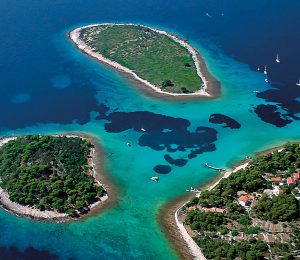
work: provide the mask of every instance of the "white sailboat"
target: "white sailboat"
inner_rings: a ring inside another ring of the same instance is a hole
[[[257,71],[260,71],[260,67],[258,65]]]
[[[269,82],[268,78],[265,78],[265,83],[269,83]]]
[[[265,64],[264,73],[266,76],[267,74],[267,66]]]
[[[280,63],[279,54],[277,54],[276,61],[278,63]]]
[[[297,83],[295,84],[298,86],[300,86],[300,78],[299,78]]]

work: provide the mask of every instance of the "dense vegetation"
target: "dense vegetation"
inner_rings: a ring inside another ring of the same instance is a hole
[[[249,260],[256,259],[264,259],[265,254],[268,249],[267,244],[261,241],[258,241],[255,239],[243,242],[237,242],[233,241],[232,243],[227,243],[229,242],[219,239],[212,239],[207,237],[203,238],[197,237],[196,241],[203,251],[207,259],[245,259]]]
[[[269,220],[275,223],[279,221],[289,221],[296,220],[299,216],[299,203],[292,194],[283,194],[279,196],[274,196],[270,198],[266,196],[263,196],[253,208],[253,210],[260,219]]]
[[[0,149],[0,173],[1,181],[0,186],[8,192],[11,200],[23,205],[33,206],[41,210],[56,210],[60,212],[65,212],[73,216],[88,210],[87,206],[98,199],[98,198],[104,191],[102,187],[95,184],[94,179],[86,173],[89,170],[87,161],[92,145],[90,142],[77,137],[71,137],[73,138],[48,136],[28,135],[13,140],[4,145]]]
[[[197,209],[187,211],[185,219],[185,224],[195,231],[195,241],[201,247],[207,259],[264,259],[264,257],[279,256],[283,259],[293,259],[300,251],[300,235],[299,222],[300,218],[299,201],[295,198],[295,194],[299,193],[299,182],[291,186],[288,185],[286,179],[289,177],[293,177],[296,170],[299,172],[300,164],[300,148],[299,144],[287,144],[282,151],[278,151],[258,156],[252,160],[248,166],[244,169],[240,170],[226,179],[222,179],[218,185],[212,190],[203,191],[199,198],[194,196],[185,206],[185,210],[195,205]],[[283,241],[281,236],[271,242],[266,243],[257,238],[260,233],[270,234],[275,237],[279,234],[273,233],[272,229],[262,229],[271,225],[270,223],[278,224],[284,231],[279,231],[288,235],[288,238]],[[252,196],[255,202],[251,208],[246,208],[237,203],[240,196],[245,193]],[[271,177],[281,177],[280,185],[281,193],[276,195],[267,195],[264,191],[273,189],[274,185],[279,185],[278,182],[272,184]],[[215,212],[209,212],[205,213],[204,209],[210,208],[226,209],[225,213]]]
[[[190,225],[190,226],[193,230],[210,231],[217,231],[217,227],[223,225],[221,224],[226,224],[226,220],[223,213],[211,213],[213,212],[207,213],[201,212],[197,210],[194,211],[190,211],[187,215],[187,216],[185,220],[186,224]]]
[[[95,27],[82,29],[81,34],[81,38],[90,46],[105,57],[122,65],[134,71],[139,76],[165,91],[175,93],[187,93],[194,92],[200,89],[203,82],[197,74],[195,65],[191,55],[188,50],[167,36],[161,34],[143,26],[125,25],[115,25],[113,26],[103,25]]]
[[[237,198],[237,192],[243,190],[243,191],[252,192],[260,189],[266,184],[266,180],[263,178],[261,173],[257,169],[247,168],[249,169],[241,170],[237,174],[233,174],[227,178],[220,181],[219,185],[212,190],[208,191],[203,191],[198,201],[199,204],[204,207],[220,207],[218,208],[226,207],[230,207],[232,212],[241,213],[241,208],[237,205],[232,205]]]
[[[259,156],[253,159],[252,166],[260,170],[262,172],[269,172],[274,173],[277,171],[283,171],[287,169],[289,169],[292,173],[295,169],[296,168],[300,168],[300,148],[299,144],[292,143],[290,144],[285,145],[284,150],[280,151],[274,151],[273,153],[269,153],[263,156]]]

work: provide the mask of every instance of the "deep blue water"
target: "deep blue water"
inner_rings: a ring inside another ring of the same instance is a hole
[[[61,1],[57,3],[50,1],[1,1],[0,6],[1,21],[0,26],[2,34],[0,45],[1,49],[0,56],[0,108],[2,112],[0,116],[1,128],[16,128],[39,122],[46,123],[50,122],[69,123],[76,119],[83,123],[87,121],[89,112],[96,109],[97,103],[94,98],[96,86],[89,77],[88,73],[83,73],[74,60],[64,58],[64,50],[55,44],[55,35],[59,39],[62,33],[71,28],[84,23],[107,21],[116,22],[125,21],[152,24],[177,32],[190,41],[199,43],[204,47],[213,51],[217,50],[234,59],[249,65],[251,69],[256,70],[257,66],[267,65],[270,78],[274,83],[268,88],[262,80],[262,87],[266,91],[258,94],[263,105],[267,101],[273,105],[277,105],[283,109],[282,114],[289,119],[297,119],[297,115],[300,111],[300,104],[297,99],[300,95],[300,88],[296,87],[295,83],[300,75],[300,53],[298,45],[300,38],[298,30],[300,1],[242,1],[233,0],[229,1],[83,1]],[[275,63],[276,52],[281,54],[281,65]],[[208,12],[211,17],[205,16]],[[21,94],[21,100],[17,99]]]
[[[106,167],[118,189],[118,204],[100,215],[80,223],[64,224],[49,224],[20,219],[0,210],[0,258],[28,258],[119,259],[172,259],[176,257],[156,221],[157,212],[165,202],[183,194],[187,187],[200,185],[212,179],[215,173],[201,167],[206,160],[225,168],[247,155],[269,146],[300,138],[299,118],[300,112],[300,88],[295,84],[300,76],[299,25],[300,1],[296,0],[256,0],[250,1],[228,0],[140,1],[134,0],[104,1],[88,0],[32,1],[2,0],[0,4],[0,29],[2,34],[0,46],[0,131],[2,135],[17,133],[54,133],[64,131],[80,131],[94,134],[99,140],[109,156]],[[123,78],[84,56],[67,40],[67,31],[81,25],[95,22],[126,22],[147,24],[174,32],[189,41],[202,52],[213,75],[222,83],[222,95],[218,100],[199,102],[169,102],[149,97]],[[263,74],[257,71],[257,67],[262,68],[267,65],[270,84],[265,84]],[[155,187],[148,179],[157,172],[162,180]],[[276,53],[280,53],[281,63],[276,64]],[[142,127],[147,129],[146,133],[140,132]],[[129,141],[132,147],[125,145]]]

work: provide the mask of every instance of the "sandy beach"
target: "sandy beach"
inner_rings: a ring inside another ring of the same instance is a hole
[[[203,254],[201,250],[189,234],[186,229],[182,221],[181,216],[182,216],[181,211],[182,207],[192,198],[193,198],[196,194],[190,194],[181,198],[169,203],[162,208],[160,212],[158,221],[160,222],[169,239],[175,246],[175,250],[177,251],[181,258],[186,259],[197,259],[201,260],[206,259]],[[217,176],[209,185],[205,185],[200,188],[203,190],[210,190],[217,186],[222,179],[227,178],[232,174],[239,170],[247,167],[250,161],[243,161],[242,164],[239,164],[231,170],[227,171],[220,176]],[[198,192],[196,196],[200,196],[201,192]]]
[[[104,23],[102,24],[93,24],[85,26],[80,27],[73,30],[69,33],[70,40],[74,43],[76,47],[84,53],[102,63],[120,72],[126,77],[135,82],[143,90],[148,94],[165,98],[170,97],[175,98],[175,100],[184,98],[187,99],[210,99],[218,97],[220,94],[220,84],[209,72],[203,58],[201,56],[193,47],[184,40],[174,35],[162,30],[150,27],[143,25],[139,25],[169,37],[178,43],[189,51],[195,64],[198,76],[202,79],[203,83],[202,88],[198,91],[194,93],[171,93],[163,91],[158,87],[147,81],[141,78],[133,71],[127,68],[116,62],[109,60],[99,53],[93,51],[93,49],[80,39],[80,32],[82,29],[104,25],[138,25],[134,24],[122,24]]]
[[[77,218],[72,218],[64,213],[60,213],[56,211],[47,211],[49,210],[42,211],[37,209],[33,207],[25,206],[19,204],[11,201],[9,198],[9,194],[0,187],[0,206],[7,211],[17,216],[24,217],[36,220],[62,222],[72,221],[76,220],[80,220],[86,218],[99,212],[100,208],[102,209],[111,203],[106,203],[110,197],[109,198],[108,194],[111,190],[113,195],[114,193],[110,187],[110,185],[104,184],[103,179],[102,171],[100,171],[100,165],[102,166],[103,159],[101,164],[97,160],[101,153],[100,148],[96,143],[93,137],[88,135],[71,133],[67,133],[65,134],[56,134],[50,136],[55,136],[60,137],[65,136],[70,138],[74,137],[78,137],[90,141],[94,144],[94,148],[91,149],[91,158],[87,164],[92,167],[90,174],[94,177],[95,181],[105,189],[106,194],[99,198],[99,200],[89,206],[90,211],[87,214],[81,215]],[[0,140],[0,147],[12,140],[16,139],[17,135],[13,137],[5,137]]]

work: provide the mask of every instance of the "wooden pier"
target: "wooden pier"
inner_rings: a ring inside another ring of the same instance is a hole
[[[222,172],[220,171],[226,171],[226,169],[214,167],[210,165],[206,162],[205,165],[205,167],[215,170]]]

